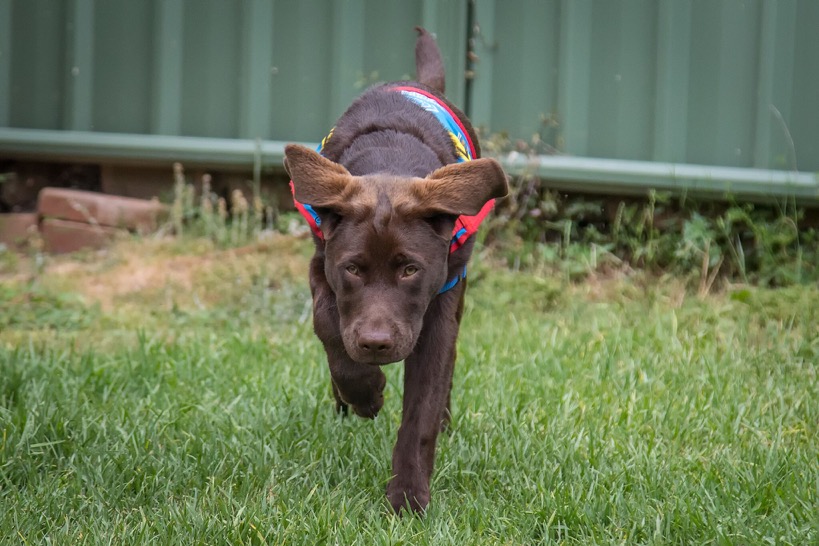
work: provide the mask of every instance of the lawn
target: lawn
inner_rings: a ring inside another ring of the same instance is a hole
[[[775,290],[732,285],[700,298],[679,279],[636,273],[570,282],[544,268],[515,272],[497,264],[490,252],[482,249],[471,269],[452,401],[453,425],[440,440],[430,508],[425,517],[393,517],[383,495],[390,473],[390,454],[400,419],[401,365],[389,366],[386,407],[374,422],[335,415],[322,348],[312,332],[306,268],[311,242],[278,235],[254,246],[224,251],[202,241],[154,240],[122,243],[109,252],[49,260],[41,270],[26,260],[5,268],[0,291],[0,541],[11,544],[639,544],[815,544],[819,542],[819,287],[799,286]]]

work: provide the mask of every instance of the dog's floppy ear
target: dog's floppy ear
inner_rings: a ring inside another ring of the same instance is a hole
[[[424,214],[476,215],[490,199],[504,197],[508,192],[507,179],[499,163],[492,158],[482,158],[467,162],[450,164],[438,169],[423,179],[417,180],[413,186],[413,191]]]
[[[343,166],[327,159],[316,152],[300,145],[290,144],[285,147],[285,156],[284,165],[293,182],[294,196],[299,202],[310,205],[315,209],[327,209],[341,215],[345,213],[352,199],[360,190],[360,183]]]

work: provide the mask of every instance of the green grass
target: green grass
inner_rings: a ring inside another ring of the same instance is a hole
[[[488,255],[473,265],[456,370],[451,431],[440,438],[431,508],[424,518],[391,516],[384,495],[392,446],[400,420],[401,366],[390,366],[386,407],[374,422],[335,415],[322,348],[311,332],[306,267],[311,244],[283,237],[248,252],[221,251],[208,244],[140,243],[117,248],[105,260],[49,264],[37,280],[5,278],[0,296],[0,541],[11,544],[550,544],[816,544],[819,540],[819,288],[804,286],[775,290],[739,287],[698,299],[672,278],[645,276],[571,284],[543,273],[515,273],[491,265]]]

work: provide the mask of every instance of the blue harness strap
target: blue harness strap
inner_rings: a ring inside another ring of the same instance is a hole
[[[433,96],[423,93],[418,89],[407,87],[399,87],[395,89],[409,100],[434,115],[441,125],[446,129],[454,147],[457,157],[457,162],[465,162],[474,159],[473,147],[467,133],[452,112],[440,101]]]
[[[438,294],[442,294],[455,287],[461,280],[465,280],[467,275],[467,268],[465,265],[462,272],[457,275],[445,283],[443,287],[439,290]]]

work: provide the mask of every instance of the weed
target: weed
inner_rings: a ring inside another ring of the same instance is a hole
[[[737,201],[727,195],[722,201],[694,199],[685,194],[679,195],[651,190],[642,198],[589,195],[554,191],[548,182],[529,172],[511,179],[509,196],[500,202],[490,226],[489,240],[499,239],[498,250],[513,268],[552,266],[575,280],[614,269],[643,269],[656,274],[663,272],[685,277],[701,293],[708,292],[716,285],[737,282],[774,286],[811,283],[819,280],[819,225],[807,218],[810,213],[816,218],[817,210],[799,207],[791,200],[765,205]],[[529,140],[512,140],[504,132],[482,136],[483,151],[488,155],[517,154],[553,155],[558,152],[546,144],[542,133],[557,124],[553,115],[543,119],[541,131]]]
[[[41,328],[50,330],[73,331],[88,327],[92,320],[95,312],[94,307],[88,307],[76,294],[48,288],[37,282],[30,283],[18,282],[4,282],[0,286],[0,330],[24,330]]]
[[[202,176],[199,192],[186,177],[182,164],[176,163],[173,168],[174,185],[169,224],[160,230],[160,234],[171,232],[178,236],[189,236],[189,240],[203,237],[223,248],[241,246],[257,240],[264,234],[276,230],[281,230],[281,215],[277,214],[273,205],[264,203],[261,194],[258,172],[254,174],[255,180],[248,184],[249,194],[239,189],[233,189],[227,198],[216,194],[212,189],[212,178],[208,173]]]
[[[739,282],[773,286],[810,283],[819,279],[819,229],[805,222],[807,210],[790,204],[783,206],[746,203],[702,201],[652,191],[643,199],[623,199],[556,193],[537,177],[521,176],[513,180],[509,197],[499,204],[496,217],[490,224],[490,239],[499,239],[498,249],[513,267],[554,264],[577,279],[613,268],[645,269],[655,273],[665,272],[689,278],[701,293],[709,292],[715,284],[722,282]]]
[[[17,271],[20,259],[18,253],[9,248],[6,244],[0,243],[0,274],[12,273]]]

